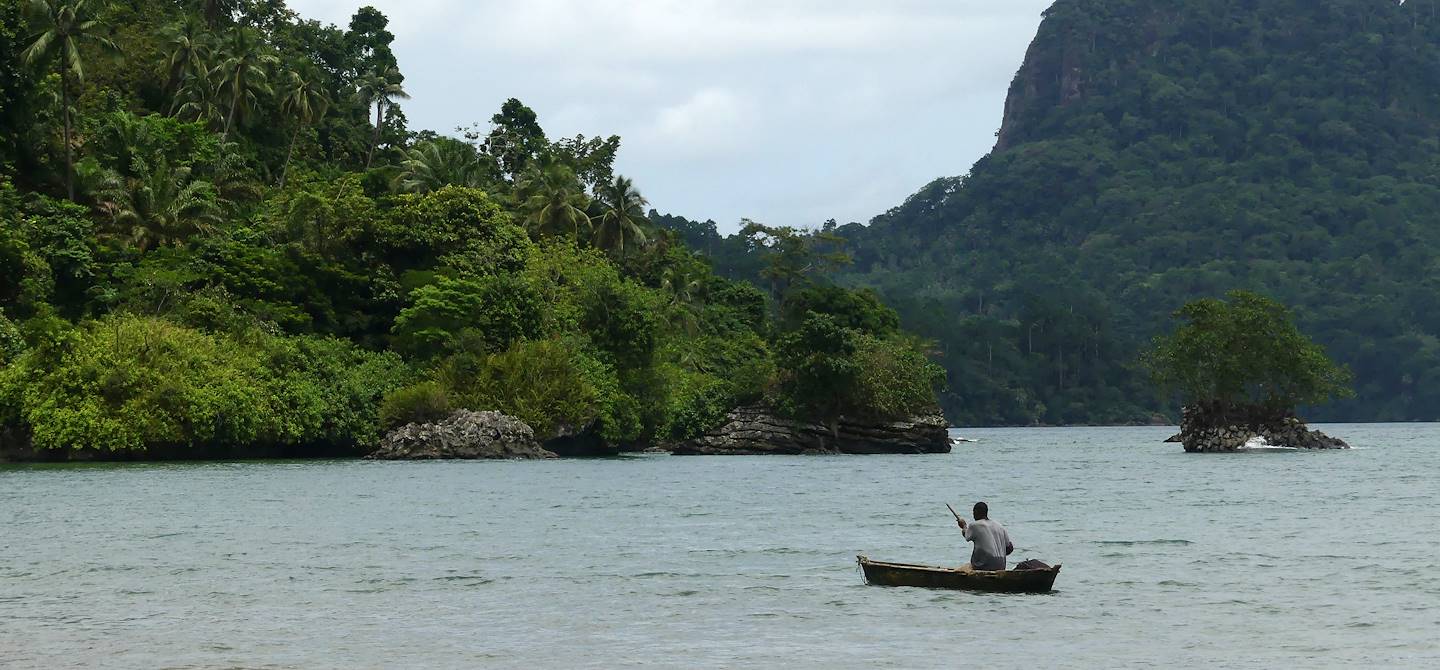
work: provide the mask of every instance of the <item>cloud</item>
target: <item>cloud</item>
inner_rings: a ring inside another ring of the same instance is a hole
[[[712,87],[699,90],[682,102],[659,109],[651,126],[641,131],[642,138],[653,145],[652,149],[660,155],[676,152],[689,156],[731,151],[744,144],[754,111],[753,106],[739,94],[723,88]]]
[[[957,27],[960,18],[904,6],[930,3],[900,3],[893,5],[847,2],[778,2],[747,0],[530,0],[525,2],[481,3],[469,11],[471,40],[487,40],[494,48],[552,60],[565,58],[578,45],[586,45],[603,53],[607,58],[624,60],[719,61],[819,51],[871,51],[888,49],[899,41],[940,38]]]
[[[517,97],[535,109],[550,136],[621,134],[624,143],[616,166],[636,181],[656,207],[698,219],[713,218],[731,229],[742,215],[777,224],[812,224],[833,216],[842,221],[865,220],[903,201],[914,190],[938,176],[960,174],[989,149],[1001,117],[1006,89],[1050,0],[506,0],[362,0],[389,15],[411,100],[404,107],[413,126],[443,131],[489,117],[507,97]],[[357,5],[332,0],[289,0],[300,14],[345,25]]]

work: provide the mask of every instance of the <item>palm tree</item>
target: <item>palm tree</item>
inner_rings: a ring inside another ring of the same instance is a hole
[[[237,117],[248,117],[251,109],[257,104],[260,96],[273,94],[268,82],[268,69],[277,63],[276,57],[269,53],[259,41],[257,32],[249,28],[239,27],[233,30],[224,54],[224,60],[212,70],[211,74],[219,85],[219,90],[229,104],[222,136],[222,142],[227,139]]]
[[[660,289],[668,296],[670,305],[687,305],[704,300],[706,294],[705,275],[680,265],[668,268],[663,274],[660,283]]]
[[[163,145],[166,140],[155,132],[156,126],[129,112],[117,111],[99,116],[100,123],[88,134],[86,145],[93,157],[77,161],[77,192],[83,197],[87,191],[84,166],[87,160],[94,160],[94,156],[105,156],[105,162],[124,178],[134,177],[145,168],[147,159],[155,147]]]
[[[124,179],[113,173],[105,185],[105,194],[100,207],[142,252],[158,245],[181,243],[196,234],[212,232],[220,219],[213,186],[208,182],[192,179],[189,167],[173,167],[163,158],[136,178]]]
[[[699,318],[693,305],[698,302],[703,302],[706,296],[705,275],[676,264],[665,271],[660,282],[660,289],[667,298],[666,305],[669,311],[671,323],[692,336],[698,332]]]
[[[294,117],[296,124],[279,181],[280,188],[284,188],[289,165],[301,130],[325,117],[330,103],[319,78],[312,73],[302,74],[296,71],[287,71],[282,86],[280,108],[282,112]]]
[[[379,143],[387,109],[393,105],[395,99],[411,99],[402,87],[403,77],[396,67],[391,66],[382,71],[375,72],[360,78],[356,98],[363,106],[368,107],[373,104],[376,110],[376,116],[371,145],[367,153],[366,170],[371,166],[374,153]]]
[[[448,185],[478,187],[484,183],[484,167],[474,147],[462,141],[441,137],[417,144],[408,151],[395,181],[396,190],[409,193],[427,193]]]
[[[217,77],[208,72],[195,75],[186,79],[174,102],[175,109],[174,114],[183,119],[204,123],[214,131],[218,132],[223,126],[226,114],[225,108],[221,101],[221,92]]]
[[[619,257],[625,253],[627,239],[641,245],[647,240],[642,224],[647,220],[644,209],[648,203],[633,186],[632,180],[618,175],[614,181],[600,187],[597,200],[602,210],[595,219],[596,223],[593,244]]]
[[[96,44],[108,50],[118,50],[114,43],[100,34],[101,26],[95,18],[88,0],[31,0],[29,6],[39,31],[21,55],[22,60],[30,66],[54,60],[61,80],[61,101],[64,130],[67,193],[71,200],[75,200],[73,138],[73,129],[70,86],[71,77],[81,84],[84,80],[84,65],[79,46],[87,42]]]
[[[590,203],[574,173],[568,166],[554,161],[538,166],[531,166],[516,188],[516,200],[527,227],[535,234],[569,234],[575,239],[579,239],[582,226],[587,227],[592,223],[586,211]]]
[[[170,53],[167,63],[168,77],[167,85],[178,96],[173,109],[179,105],[178,95],[187,80],[197,77],[204,77],[210,69],[208,63],[212,53],[211,36],[204,25],[192,16],[170,27],[165,35]]]

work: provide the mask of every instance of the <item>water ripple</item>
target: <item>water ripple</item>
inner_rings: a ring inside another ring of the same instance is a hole
[[[1432,472],[1440,472],[1440,427],[1429,425],[1326,427],[1332,433],[1371,449],[1338,455],[1294,454],[1192,458],[1163,443],[1167,429],[966,429],[986,445],[928,458],[642,458],[490,464],[315,462],[0,468],[0,517],[11,521],[0,536],[0,664],[9,668],[119,667],[236,668],[385,667],[587,668],[658,667],[910,668],[964,656],[967,664],[1047,667],[1427,667],[1435,664],[1440,533]],[[943,503],[964,509],[984,498],[1025,555],[1065,565],[1054,593],[1042,597],[866,587],[853,556],[955,566],[970,555]]]

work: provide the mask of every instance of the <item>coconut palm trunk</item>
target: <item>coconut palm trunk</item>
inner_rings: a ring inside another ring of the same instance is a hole
[[[233,96],[227,116],[222,136],[222,144],[228,140],[228,135],[231,129],[239,104],[239,95],[238,93]]]
[[[285,186],[288,173],[288,167],[291,162],[296,145],[298,142],[298,136],[304,125],[297,124],[292,136],[285,161],[283,165],[279,181],[279,188],[283,190]]]
[[[70,201],[74,202],[76,198],[74,180],[74,161],[73,152],[71,108],[68,83],[69,79],[65,62],[62,58],[60,70],[62,101],[62,112],[64,132],[63,140],[65,145],[67,194]]]
[[[372,142],[369,149],[365,166],[368,170],[371,166],[373,161],[373,157],[380,140],[381,130],[384,120],[383,116],[384,112],[384,107],[383,102],[377,102],[376,107],[376,120],[374,129],[372,135]]]

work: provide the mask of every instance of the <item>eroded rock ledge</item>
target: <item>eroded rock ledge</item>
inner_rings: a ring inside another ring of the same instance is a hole
[[[1223,413],[1186,406],[1182,420],[1181,433],[1177,436],[1187,452],[1198,453],[1233,452],[1243,449],[1250,440],[1256,437],[1263,438],[1268,445],[1307,449],[1349,449],[1349,445],[1344,441],[1310,429],[1298,418],[1292,415],[1246,411]]]
[[[671,451],[678,455],[837,454],[902,454],[947,453],[951,448],[948,433],[949,424],[939,412],[893,422],[870,422],[841,418],[834,433],[824,425],[781,418],[763,406],[753,405],[732,410],[723,425],[696,439],[676,444]]]
[[[531,427],[519,419],[502,413],[490,411],[476,412],[461,409],[440,422],[423,424],[409,424],[392,431],[383,438],[379,448],[365,458],[380,460],[478,459],[532,459],[555,458],[556,454],[541,447]]]

